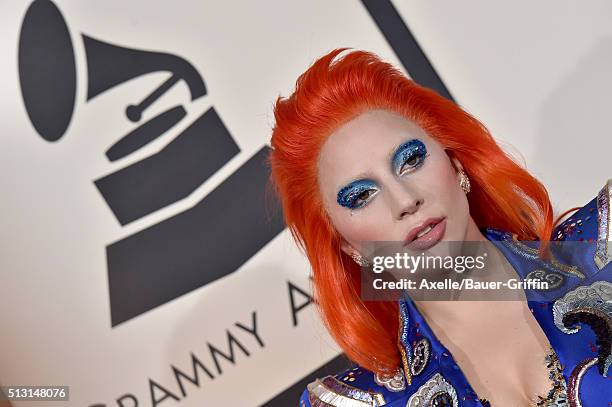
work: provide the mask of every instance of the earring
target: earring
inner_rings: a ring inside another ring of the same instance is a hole
[[[365,259],[362,255],[357,252],[353,252],[351,255],[352,259],[360,266],[362,267],[366,267],[370,265],[370,264],[367,259]]]
[[[471,188],[471,186],[469,178],[465,172],[463,169],[459,170],[460,180],[460,186],[464,192],[466,194],[470,192]]]

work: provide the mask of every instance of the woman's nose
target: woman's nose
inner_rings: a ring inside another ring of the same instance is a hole
[[[390,197],[393,216],[395,220],[400,220],[417,212],[424,202],[424,199],[418,191],[405,185],[396,184],[392,188],[388,188]]]

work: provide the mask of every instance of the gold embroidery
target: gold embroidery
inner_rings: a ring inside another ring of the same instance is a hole
[[[561,264],[551,252],[551,258],[549,263],[556,269],[558,270],[577,277],[581,279],[585,279],[585,275],[579,270],[577,266],[571,265]],[[533,256],[537,256],[539,252],[538,249],[530,247],[524,243],[518,240],[517,234],[512,234],[512,242],[521,250],[532,255]]]
[[[400,352],[404,374],[407,384],[411,385],[412,381],[412,377],[410,369],[410,364],[408,359],[409,355],[406,354],[406,350],[401,340],[402,336],[402,332],[405,327],[406,323],[402,312],[401,305],[398,311],[399,320],[398,333],[398,337],[397,344]]]

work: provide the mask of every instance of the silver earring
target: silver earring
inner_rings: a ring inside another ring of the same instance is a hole
[[[460,180],[460,186],[464,192],[466,194],[470,192],[471,188],[471,186],[469,178],[465,172],[464,170],[459,170]]]
[[[370,263],[360,254],[356,252],[353,252],[351,255],[352,259],[360,266],[362,267],[366,267],[370,265]]]

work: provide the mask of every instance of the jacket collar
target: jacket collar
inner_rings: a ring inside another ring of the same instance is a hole
[[[475,395],[469,384],[459,369],[448,349],[439,341],[405,289],[398,301],[399,317],[398,347],[401,355],[403,368],[407,383],[419,385],[434,372],[441,372],[444,377],[454,377],[455,382],[461,382],[466,393]],[[529,278],[530,273],[540,270],[542,279],[550,274],[561,275],[564,281],[564,285],[548,292],[539,292],[535,290],[524,290],[531,307],[535,303],[549,303],[567,291],[568,287],[572,287],[583,281],[585,277],[579,268],[559,262],[555,258],[550,262],[545,262],[538,257],[539,242],[519,242],[512,233],[494,228],[482,228],[483,235],[500,250],[516,271],[520,278]],[[537,316],[538,322],[542,325],[541,316]]]

